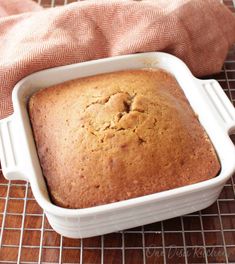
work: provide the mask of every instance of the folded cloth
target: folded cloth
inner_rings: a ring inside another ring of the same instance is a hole
[[[30,12],[6,17],[6,13],[10,14],[17,13],[17,9],[14,9],[14,5],[21,6],[22,0],[0,0],[0,4],[2,16],[0,20],[0,119],[12,113],[11,94],[13,87],[19,80],[33,72],[52,67],[106,57],[140,52],[157,51],[164,51],[175,55],[184,60],[195,75],[200,76],[218,72],[221,68],[229,48],[235,41],[235,17],[226,7],[217,0],[177,0],[173,1],[159,0],[134,1],[128,0],[115,0],[83,1],[56,8],[40,10],[37,6],[27,0],[28,5],[25,11],[33,10],[38,12]]]
[[[25,0],[21,1],[17,0],[0,0],[0,17],[12,15],[21,13],[25,12],[41,10],[43,8],[30,0]]]

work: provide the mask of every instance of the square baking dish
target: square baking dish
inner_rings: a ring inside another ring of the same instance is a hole
[[[12,96],[14,112],[11,116],[0,121],[0,156],[3,174],[8,180],[24,180],[29,181],[36,200],[43,209],[52,227],[61,235],[73,238],[81,238],[99,235],[167,219],[200,210],[209,206],[217,199],[224,185],[235,170],[235,148],[228,135],[235,131],[235,109],[216,80],[200,80],[195,78],[185,64],[179,59],[169,54],[158,52],[138,54],[121,56],[59,67],[41,71],[30,75],[19,82],[14,88]],[[34,141],[27,109],[28,98],[39,89],[77,78],[116,71],[139,68],[161,68],[173,74],[184,92],[193,109],[210,138],[220,160],[221,170],[218,176],[212,179],[198,183],[174,189],[140,197],[104,205],[81,209],[67,209],[59,207],[51,203],[41,169]]]

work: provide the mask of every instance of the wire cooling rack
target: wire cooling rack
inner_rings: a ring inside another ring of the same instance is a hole
[[[53,231],[41,209],[37,204],[32,194],[30,184],[20,181],[6,181],[0,172],[0,245],[0,263],[53,263],[114,264],[149,264],[174,263],[235,263],[235,174],[226,184],[218,200],[210,207],[202,211],[169,220],[127,230],[93,238],[77,240],[62,237]],[[221,73],[211,77],[218,80],[231,101],[235,104],[235,46],[229,53]],[[74,1],[64,0],[38,0],[38,3],[46,7],[67,4]],[[235,1],[225,0],[224,2],[231,10],[235,11]],[[235,142],[235,135],[232,140]]]

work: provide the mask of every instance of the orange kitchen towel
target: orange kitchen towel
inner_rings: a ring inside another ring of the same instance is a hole
[[[16,14],[33,11],[40,10],[43,8],[34,2],[30,0],[21,0],[23,1],[17,0],[0,0],[0,17],[13,15]]]
[[[235,41],[235,16],[222,4],[217,0],[145,0],[141,1],[125,0],[90,0],[78,2],[57,8],[43,9],[29,0],[0,0],[0,119],[12,113],[11,95],[14,85],[22,78],[34,72],[47,68],[118,55],[152,51],[164,51],[175,55],[182,59],[196,76],[200,76],[218,72],[221,68],[229,48]]]

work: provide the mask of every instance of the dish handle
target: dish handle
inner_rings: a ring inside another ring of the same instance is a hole
[[[14,115],[14,114],[4,119],[0,120],[0,158],[2,170],[4,177],[9,180],[27,180],[27,178],[21,173],[23,164],[24,157],[20,150],[21,148],[21,143],[17,121]]]
[[[217,81],[212,79],[210,80],[201,80],[197,79],[197,80],[200,84],[201,87],[206,95],[206,97],[215,114],[215,116],[224,128],[228,134],[235,134],[235,109],[233,105],[225,93],[220,85]]]

